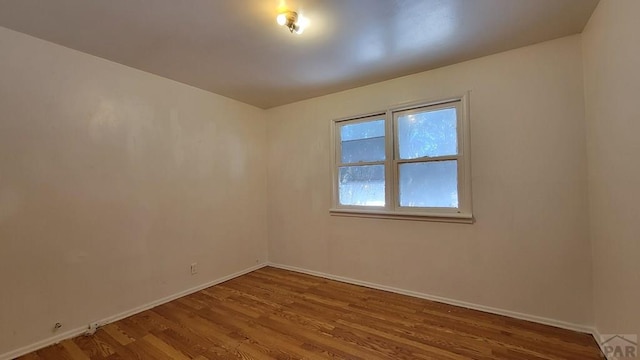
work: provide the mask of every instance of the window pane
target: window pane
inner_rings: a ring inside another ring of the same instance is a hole
[[[412,163],[400,164],[399,169],[399,180],[400,206],[407,207],[433,207],[458,208],[457,169],[457,161],[438,161],[418,163]]]
[[[401,159],[412,159],[427,156],[431,157],[451,155],[457,155],[457,123],[456,108],[449,108],[403,115],[399,116],[397,121],[399,148],[399,154]]]
[[[385,206],[385,180],[384,165],[369,165],[367,166],[348,166],[339,168],[339,204],[344,205],[373,206]]]
[[[385,160],[385,131],[384,120],[377,120],[341,126],[340,132],[342,163],[355,163],[362,162],[381,161]]]

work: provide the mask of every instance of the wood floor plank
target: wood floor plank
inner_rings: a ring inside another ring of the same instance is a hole
[[[81,360],[90,360],[90,358],[84,352],[72,339],[69,339],[62,342],[61,343],[62,347],[68,352],[71,358]]]
[[[108,324],[101,329],[109,334],[109,335],[121,345],[126,345],[136,340],[130,337],[123,331],[120,328],[117,324]]]
[[[38,357],[42,359],[55,359],[66,360],[73,359],[63,346],[59,344],[56,344],[37,351]]]
[[[42,358],[37,355],[38,354],[34,352],[26,355],[20,358],[22,360],[41,360]]]
[[[189,360],[189,357],[184,354],[178,349],[173,347],[152,334],[147,334],[142,340],[148,343],[152,346],[159,350],[163,353],[167,355],[167,357],[171,359],[184,360]]]
[[[90,359],[103,359],[115,353],[114,347],[110,345],[101,338],[95,335],[93,336],[82,336],[72,339],[82,350]]]
[[[118,359],[141,359],[140,354],[136,353],[126,346],[127,345],[133,342],[133,341],[122,344],[108,333],[105,329],[98,329],[98,331],[91,337],[95,337],[103,343],[108,344],[113,351],[113,353],[104,358],[111,360]],[[81,338],[75,338],[74,342],[78,343]]]
[[[356,360],[401,359],[464,360],[524,359],[547,360],[602,360],[603,356],[590,335],[544,325],[344,283],[270,267],[266,267],[102,327],[92,336],[81,336],[24,356],[20,360],[79,359],[167,359],[188,360],[234,359],[245,360],[303,359],[352,359]]]

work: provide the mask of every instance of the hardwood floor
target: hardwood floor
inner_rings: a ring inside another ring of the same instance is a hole
[[[573,359],[580,360],[603,359],[592,336],[548,326],[338,282],[288,271],[267,267],[100,328],[92,337],[81,336],[24,356],[20,359],[320,359],[332,358],[345,359]]]

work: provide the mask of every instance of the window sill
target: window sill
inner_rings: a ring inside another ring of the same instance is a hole
[[[380,210],[347,209],[346,209],[334,208],[329,210],[331,216],[355,217],[366,218],[389,219],[402,220],[439,222],[460,223],[471,224],[475,222],[472,214],[452,213],[451,214],[437,213],[396,212]]]

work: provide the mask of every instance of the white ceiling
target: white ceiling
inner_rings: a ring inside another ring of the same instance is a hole
[[[294,35],[276,24],[275,18],[284,0],[0,0],[0,25],[72,48],[264,108],[271,107],[414,73],[498,52],[581,32],[599,0],[289,0],[285,5],[309,18],[311,23],[303,35]]]

